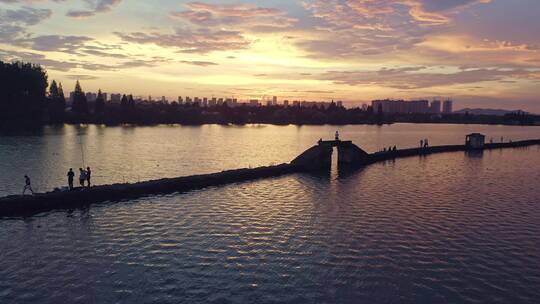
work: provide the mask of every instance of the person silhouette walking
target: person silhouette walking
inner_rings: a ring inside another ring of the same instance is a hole
[[[34,192],[31,186],[31,182],[30,178],[26,175],[24,176],[25,180],[25,185],[23,189],[22,195],[24,195],[27,190],[29,190],[33,196]]]

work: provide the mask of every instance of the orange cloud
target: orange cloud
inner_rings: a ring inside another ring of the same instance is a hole
[[[184,11],[176,12],[171,13],[171,16],[184,20],[196,25],[203,26],[241,26],[252,30],[257,28],[272,29],[277,29],[288,28],[295,24],[298,20],[286,16],[285,12],[274,8],[262,8],[251,4],[233,5],[216,5],[197,2],[186,3],[188,9]]]

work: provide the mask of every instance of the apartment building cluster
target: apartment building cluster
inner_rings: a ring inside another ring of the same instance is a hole
[[[234,107],[243,105],[251,107],[270,106],[290,106],[306,108],[314,107],[328,109],[333,103],[338,107],[343,107],[343,101],[313,101],[297,100],[291,101],[287,100],[279,101],[277,96],[274,96],[270,99],[265,99],[261,100],[257,99],[249,99],[245,101],[240,101],[236,98],[220,98],[214,97],[210,98],[204,97],[199,97],[180,96],[174,101],[181,105],[186,105],[197,104],[203,107],[210,107],[219,106],[226,104],[230,107]],[[155,99],[151,96],[145,99],[138,97],[134,97],[136,104],[145,103],[171,103],[164,95],[159,99]],[[105,101],[115,104],[120,104],[123,94],[115,93],[110,94],[106,93],[101,93]],[[98,93],[88,92],[85,94],[86,98],[89,103],[95,102]],[[68,102],[71,103],[73,99],[74,92],[71,92]]]
[[[453,112],[453,101],[448,99],[443,101],[436,99],[431,101],[427,100],[412,100],[408,101],[402,100],[384,99],[386,100],[376,100],[372,101],[372,106],[374,113],[383,113],[422,114],[449,114]]]

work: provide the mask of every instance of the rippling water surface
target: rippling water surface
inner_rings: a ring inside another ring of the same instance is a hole
[[[82,209],[50,212],[27,218],[0,218],[0,303],[360,303],[536,303],[540,295],[540,148],[531,147],[526,149],[495,150],[481,154],[450,153],[402,159],[370,166],[359,171],[340,174],[334,169],[326,175],[297,174],[165,196],[157,196],[122,202],[107,202]],[[262,147],[262,153],[277,154]]]

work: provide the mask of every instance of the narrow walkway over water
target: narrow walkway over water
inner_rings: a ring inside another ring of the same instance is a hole
[[[451,145],[413,148],[380,152],[369,154],[350,141],[333,140],[329,141],[321,141],[301,154],[290,163],[273,166],[248,169],[230,170],[216,173],[164,179],[135,183],[105,185],[71,191],[57,191],[29,196],[23,196],[17,195],[0,198],[0,216],[24,216],[55,209],[66,209],[75,208],[99,202],[131,199],[144,196],[180,192],[221,185],[283,175],[293,173],[307,172],[329,168],[334,146],[338,151],[338,165],[353,168],[357,168],[377,162],[406,157],[425,155],[436,153],[464,151],[472,150],[470,146],[464,145]],[[473,150],[480,151],[493,149],[512,148],[540,145],[540,139],[501,143],[492,143],[483,145],[480,149],[476,148]]]

